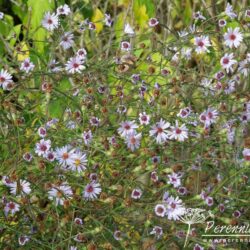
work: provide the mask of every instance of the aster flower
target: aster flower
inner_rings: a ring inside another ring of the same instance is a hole
[[[242,42],[243,38],[242,32],[241,34],[240,32],[240,28],[238,27],[234,28],[236,29],[228,28],[228,29],[226,33],[224,34],[224,38],[225,42],[224,40],[225,45],[231,48],[235,47],[235,48],[239,47],[241,42]]]
[[[141,198],[142,192],[142,190],[138,188],[135,189],[134,188],[131,194],[131,198],[136,200]]]
[[[82,171],[86,170],[86,166],[87,162],[86,154],[84,154],[80,152],[77,152],[72,155],[72,161],[70,165],[69,164],[69,169],[73,171],[75,171],[79,173],[84,172]]]
[[[57,15],[65,15],[66,16],[70,14],[71,12],[71,11],[68,5],[66,4],[62,5],[57,8]]]
[[[76,54],[77,54],[77,58],[78,56],[81,60],[85,60],[87,55],[87,51],[83,48],[82,48],[78,50]]]
[[[160,217],[164,217],[165,215],[167,210],[166,209],[165,205],[163,204],[157,204],[154,209],[156,215]]]
[[[77,217],[77,218],[74,219],[74,222],[78,225],[83,225],[83,223],[82,219]]]
[[[227,23],[225,19],[220,19],[218,22],[219,27],[223,27],[226,26]]]
[[[163,232],[162,227],[156,226],[154,226],[152,231],[150,232],[151,236],[152,234],[156,236],[157,240],[158,239],[162,236]]]
[[[106,26],[111,27],[113,22],[111,18],[110,14],[105,13],[105,17],[104,22]]]
[[[196,20],[206,20],[206,18],[202,15],[200,11],[198,11],[193,14],[193,18]]]
[[[73,41],[74,35],[70,32],[65,32],[61,38],[61,40],[60,45],[64,48],[62,49],[66,50],[72,47],[74,43],[74,39]]]
[[[162,144],[164,142],[168,139],[168,135],[167,132],[169,131],[165,130],[170,126],[170,123],[167,122],[162,119],[150,128],[152,129],[149,132],[150,136],[155,137],[156,141],[158,144]]]
[[[166,214],[169,220],[178,220],[180,216],[184,214],[185,213],[185,209],[182,203],[182,199],[181,201],[178,197],[174,198],[173,196],[169,196],[166,201],[167,205],[167,209]]]
[[[18,238],[18,242],[20,246],[24,246],[30,239],[31,238],[25,235],[23,235]]]
[[[33,158],[32,154],[28,152],[27,151],[24,155],[23,153],[23,159],[28,162],[30,162]]]
[[[205,52],[209,52],[210,51],[206,48],[212,45],[211,44],[209,40],[208,36],[201,36],[199,37],[195,37],[194,40],[194,45],[196,45],[196,46],[195,50],[197,54],[200,54]]]
[[[204,250],[204,248],[198,244],[195,244],[194,248],[192,249],[195,250]]]
[[[54,152],[50,150],[51,151],[47,151],[45,155],[45,157],[48,161],[53,162],[55,159],[55,153]]]
[[[228,73],[233,71],[233,70],[232,66],[238,62],[232,58],[234,58],[234,57],[233,53],[230,54],[226,53],[221,59],[220,61],[221,65],[226,71]]]
[[[81,59],[77,56],[78,57],[71,57],[67,62],[65,66],[66,71],[67,71],[72,74],[77,73],[81,73],[81,71],[85,69],[85,66],[81,64],[83,64],[83,60]]]
[[[136,132],[135,129],[138,128],[138,125],[135,124],[135,121],[124,121],[126,122],[122,122],[121,121],[120,126],[118,129],[118,133],[119,133],[121,137],[125,137],[132,133]]]
[[[139,120],[141,125],[148,125],[150,121],[150,116],[145,113],[145,112],[141,113],[139,115]]]
[[[150,27],[154,27],[158,25],[159,23],[159,21],[155,18],[150,18],[148,22],[148,24]]]
[[[225,10],[226,15],[232,19],[236,18],[237,16],[237,15],[234,11],[233,13],[233,8],[231,4],[229,3],[228,2]]]
[[[83,197],[87,200],[92,200],[97,199],[97,195],[99,195],[100,194],[102,189],[101,188],[99,183],[95,182],[90,182],[92,183],[87,184],[83,192]]]
[[[118,241],[122,239],[121,235],[122,237],[121,231],[117,230],[113,233],[113,237],[116,238],[114,239]]]
[[[11,201],[12,202],[8,202],[5,204],[4,211],[4,212],[6,216],[10,213],[13,215],[20,210],[20,205],[16,203]]]
[[[185,118],[189,116],[191,112],[191,109],[188,107],[181,109],[179,113],[177,115],[178,117]]]
[[[20,70],[25,72],[28,73],[32,71],[33,71],[33,70],[35,66],[30,60],[30,58],[26,58],[22,63],[20,67]]]
[[[140,147],[141,133],[137,134],[135,132],[128,134],[125,138],[125,142],[130,150],[133,151],[136,149],[138,149]]]
[[[171,126],[171,128],[169,132],[168,130],[168,135],[169,139],[174,139],[178,141],[183,141],[188,138],[188,130],[185,125],[186,124],[184,124],[180,126],[178,125],[178,121],[176,121],[176,125],[175,126]]]
[[[243,156],[246,161],[250,161],[250,148],[244,148],[242,152]]]
[[[131,46],[129,42],[125,41],[124,41],[122,42],[121,43],[121,50],[124,51],[130,51],[131,50]]]
[[[94,117],[94,116],[90,118],[90,124],[93,126],[98,127],[100,124],[100,119],[96,117]]]
[[[239,72],[243,75],[245,76],[243,77],[248,77],[248,76],[250,72],[250,60],[246,59],[244,60],[240,62],[239,61],[239,65],[238,72]]]
[[[11,177],[6,176],[2,176],[2,180],[1,180],[4,185],[8,187],[10,187],[13,183],[13,181],[9,178]]]
[[[12,75],[7,72],[9,71],[2,69],[1,68],[0,75],[0,87],[2,86],[4,90],[9,90],[9,87],[7,86],[12,86],[13,84]]]
[[[52,31],[59,26],[59,20],[57,14],[53,13],[51,14],[50,12],[46,12],[42,21],[42,26],[46,29],[50,31]]]
[[[87,130],[89,131],[84,131],[82,135],[84,142],[85,145],[89,145],[91,143],[93,136],[91,130]]]
[[[59,72],[63,69],[59,66],[58,65],[59,63],[54,59],[52,60],[48,63],[48,68],[49,72]]]
[[[55,152],[55,156],[58,161],[60,165],[64,166],[71,165],[73,162],[73,152],[72,148],[68,145],[64,146],[60,148],[56,148]]]
[[[38,133],[40,137],[44,138],[47,134],[47,132],[45,128],[44,127],[40,127],[38,130]]]
[[[16,182],[12,182],[9,186],[10,188],[10,193],[14,195],[17,195],[19,193],[24,195],[26,194],[30,194],[31,192],[30,183],[28,181],[24,180],[20,180]]]
[[[209,127],[212,123],[215,123],[217,118],[218,118],[218,112],[217,110],[212,108],[209,108],[201,114],[199,118],[202,123],[204,123],[205,127]]]
[[[67,200],[72,198],[73,193],[71,188],[68,184],[67,182],[63,182],[62,184],[58,185],[53,185],[53,186],[48,192],[48,197],[50,200],[54,200],[56,206],[60,205],[64,205],[64,202]]]
[[[181,177],[182,177],[181,175],[176,173],[171,173],[173,174],[168,175],[168,179],[169,179],[167,183],[170,184],[172,184],[174,187],[175,188],[179,187],[181,184]]]
[[[42,139],[37,143],[36,144],[35,152],[40,156],[41,156],[45,155],[50,148],[51,146],[51,142],[50,140],[46,140]]]

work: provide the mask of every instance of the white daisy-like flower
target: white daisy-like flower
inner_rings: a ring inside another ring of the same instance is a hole
[[[66,71],[68,71],[68,72],[73,74],[76,73],[81,73],[81,71],[85,69],[85,66],[81,64],[83,64],[83,60],[77,56],[75,57],[71,57],[67,62],[65,66]]]
[[[131,49],[131,44],[129,42],[125,41],[124,41],[122,42],[121,43],[121,50],[124,51],[130,51]]]
[[[13,215],[20,210],[20,205],[16,203],[11,201],[12,202],[7,202],[4,208],[4,212],[6,216],[10,213]]]
[[[152,232],[151,230],[150,235],[155,235],[158,240],[162,235],[163,233],[162,227],[158,226],[154,226]]]
[[[204,122],[205,127],[209,127],[212,123],[215,123],[217,118],[218,118],[218,111],[216,109],[212,108],[208,108],[207,110],[202,113],[199,117],[200,120],[203,124]]]
[[[101,188],[99,183],[95,182],[90,182],[92,183],[87,184],[83,192],[83,197],[87,200],[93,200],[97,198],[97,194],[98,195],[100,194],[102,189]]]
[[[124,121],[126,122],[122,122],[121,121],[120,126],[118,129],[118,133],[119,133],[121,137],[125,137],[132,133],[136,132],[135,129],[139,127],[137,126],[139,125],[135,124],[135,121]]]
[[[232,58],[234,58],[234,57],[233,53],[229,54],[227,53],[221,58],[220,63],[221,65],[226,71],[228,74],[231,70],[232,73],[233,69],[232,66],[238,62]]]
[[[47,134],[46,128],[42,127],[41,126],[38,130],[38,133],[40,137],[44,138]]]
[[[159,21],[155,18],[150,18],[148,22],[148,24],[150,27],[154,27],[158,25],[159,23]]]
[[[133,29],[128,22],[127,24],[126,22],[124,29],[124,33],[130,35],[128,36],[133,36],[135,33]]]
[[[35,66],[30,60],[30,58],[27,58],[21,63],[20,70],[25,72],[28,73],[32,71],[33,71],[33,70]]]
[[[237,16],[237,15],[233,10],[233,8],[231,4],[229,3],[228,2],[225,10],[225,14],[232,19],[236,18]]]
[[[142,194],[142,190],[138,188],[135,189],[134,188],[131,194],[131,198],[136,200],[141,198]]]
[[[4,13],[2,12],[0,12],[0,19],[1,21],[4,17]]]
[[[7,176],[3,176],[1,182],[2,180],[2,182],[5,186],[10,187],[10,185],[14,182]]]
[[[250,72],[250,61],[246,59],[244,60],[240,62],[239,61],[239,65],[238,72],[239,72],[245,76],[245,77],[249,77],[248,76]]]
[[[228,28],[226,33],[224,34],[224,38],[225,42],[224,40],[225,45],[231,48],[235,47],[235,48],[239,47],[241,42],[242,42],[243,38],[242,32],[241,34],[240,32],[240,28],[238,27],[234,28],[236,29]]]
[[[122,239],[122,234],[120,230],[116,230],[113,234],[114,239],[118,241]]]
[[[67,145],[60,148],[57,148],[55,151],[55,156],[61,166],[66,167],[67,165],[71,165],[73,162],[73,157],[74,153],[72,152],[75,150],[72,150],[71,146]]]
[[[204,250],[204,248],[198,244],[195,244],[194,248],[192,249],[195,250]]]
[[[18,193],[25,194],[30,194],[31,192],[30,183],[28,181],[24,180],[19,180],[21,181],[13,182],[9,185],[10,189],[10,193],[14,195],[17,195]]]
[[[245,12],[245,17],[250,17],[250,9],[247,9]]]
[[[167,210],[166,209],[165,205],[163,204],[157,204],[154,209],[156,215],[160,217],[164,217],[165,215]]]
[[[244,148],[242,152],[243,156],[246,161],[250,161],[250,148]]]
[[[69,169],[73,171],[75,171],[79,173],[84,172],[82,171],[86,170],[86,166],[87,162],[86,154],[79,152],[77,152],[72,155],[72,160],[73,160],[71,164],[69,165]]]
[[[55,153],[52,151],[47,151],[45,155],[45,157],[48,161],[53,162],[54,161],[56,157],[55,158]]]
[[[83,223],[82,219],[77,217],[77,218],[74,219],[74,222],[78,225],[83,225]]]
[[[131,133],[125,137],[125,143],[126,143],[128,148],[132,151],[136,151],[134,150],[137,149],[140,147],[141,136],[142,138],[141,133],[137,134],[134,132],[132,133]]]
[[[58,66],[59,62],[58,62],[54,59],[52,60],[48,63],[48,68],[49,72],[60,72],[62,69],[62,67]]]
[[[225,19],[220,19],[218,22],[219,27],[223,27],[226,26],[227,23]]]
[[[9,71],[2,69],[1,68],[0,77],[0,86],[4,87],[3,88],[3,89],[7,89],[8,91],[8,86],[13,84],[12,75],[7,72]]]
[[[206,202],[208,206],[212,206],[214,203],[213,198],[209,196],[205,198],[205,202]]]
[[[60,45],[64,48],[62,49],[66,50],[72,47],[74,43],[74,39],[73,41],[74,35],[70,32],[65,32],[61,38],[61,40]]]
[[[176,173],[171,173],[173,174],[168,175],[168,182],[166,183],[171,184],[175,187],[174,188],[180,187],[178,186],[181,186],[181,175]]]
[[[156,141],[158,144],[162,144],[164,142],[168,139],[168,135],[167,132],[169,131],[165,130],[170,127],[170,123],[165,121],[162,119],[150,128],[152,129],[149,132],[150,136],[155,137]]]
[[[69,186],[67,182],[63,182],[62,184],[58,185],[53,185],[53,186],[48,192],[48,198],[55,201],[56,206],[60,205],[64,205],[64,202],[67,200],[71,199],[73,194],[71,187]]]
[[[85,145],[89,145],[91,143],[93,136],[91,130],[87,130],[89,131],[84,131],[82,135],[84,142]]]
[[[37,143],[36,144],[35,152],[40,156],[42,156],[46,154],[49,150],[51,146],[51,142],[50,140],[46,140],[42,139]]]
[[[24,246],[30,239],[31,238],[25,235],[23,235],[19,237],[18,240],[19,245]]]
[[[78,50],[76,54],[77,54],[77,55],[81,60],[85,60],[87,55],[87,51],[83,48],[82,48]]]
[[[178,220],[180,216],[184,214],[186,210],[185,211],[185,207],[184,207],[181,199],[179,199],[179,197],[174,198],[173,196],[169,196],[166,201],[167,205],[167,209],[166,214],[169,220]]]
[[[145,113],[145,112],[141,113],[139,115],[139,120],[141,125],[148,125],[150,121],[150,116]]]
[[[179,113],[177,115],[178,117],[185,118],[189,116],[191,112],[191,109],[188,107],[181,109]]]
[[[210,51],[206,48],[212,45],[211,44],[209,40],[209,37],[207,36],[201,36],[199,37],[195,37],[194,40],[194,45],[196,45],[196,46],[195,50],[197,54],[206,53],[204,52],[208,52]]]
[[[98,127],[100,124],[100,119],[98,117],[94,117],[94,116],[90,118],[90,124],[93,126]]]
[[[111,27],[113,22],[111,18],[110,14],[105,13],[105,17],[104,22],[106,26]]]
[[[170,132],[169,130],[168,133],[169,139],[174,139],[178,141],[183,141],[188,138],[188,130],[185,125],[186,124],[184,124],[180,126],[178,125],[178,121],[176,121],[176,125],[175,126],[171,126]]]
[[[197,20],[206,20],[206,18],[202,15],[200,11],[198,11],[193,14],[193,18]]]
[[[52,31],[59,26],[59,22],[58,15],[54,13],[51,14],[50,12],[46,12],[42,21],[42,26],[46,29],[50,31]]]
[[[71,11],[68,5],[66,4],[62,5],[57,8],[57,15],[65,15],[66,16],[70,14],[71,12]]]
[[[30,162],[33,158],[32,154],[28,152],[27,151],[24,155],[23,153],[23,159],[28,162]]]

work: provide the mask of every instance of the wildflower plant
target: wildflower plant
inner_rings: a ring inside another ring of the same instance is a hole
[[[247,1],[233,1],[233,5],[226,1],[178,1],[128,0],[111,1],[17,0],[7,4],[0,0],[0,134],[1,138],[0,223],[0,249],[154,249],[224,249],[226,243],[203,241],[204,223],[211,213],[216,224],[241,225],[249,220],[250,110],[250,84],[249,78],[250,66],[250,16]],[[247,249],[246,242],[227,242],[232,249]]]

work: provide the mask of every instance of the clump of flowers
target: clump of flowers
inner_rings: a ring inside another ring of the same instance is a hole
[[[36,4],[29,1],[20,5],[29,13],[22,20],[21,28],[12,26],[9,34],[9,16],[0,11],[0,24],[4,27],[0,42],[0,55],[1,137],[3,141],[1,157],[2,171],[0,186],[1,194],[1,243],[4,249],[8,247],[28,249],[88,249],[160,249],[171,249],[181,245],[194,249],[213,249],[217,243],[203,242],[204,223],[210,214],[218,222],[223,218],[229,224],[239,224],[250,219],[247,210],[247,189],[249,185],[250,137],[249,126],[250,114],[249,77],[250,69],[249,36],[248,32],[250,17],[249,11],[239,3],[212,6],[194,5],[194,12],[186,17],[172,13],[165,19],[164,3],[154,4],[152,0],[145,4],[141,1],[120,1],[119,6],[108,1],[105,6],[88,4],[84,5],[78,1],[67,4],[46,0],[40,11]],[[20,7],[15,6],[15,15],[19,15]],[[184,226],[188,223],[188,233]],[[230,243],[233,249],[236,243]]]

